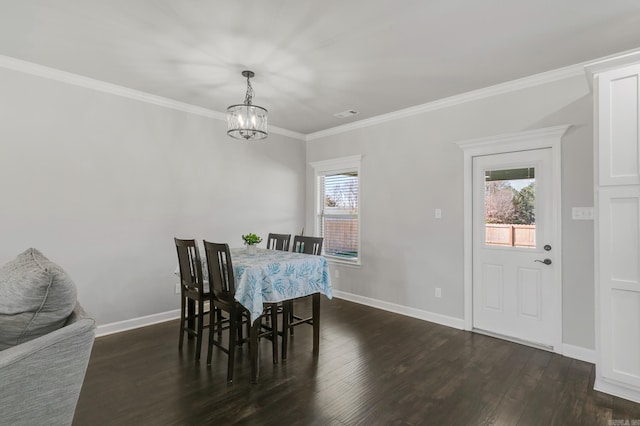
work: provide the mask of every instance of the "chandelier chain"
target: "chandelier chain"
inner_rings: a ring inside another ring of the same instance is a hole
[[[244,103],[246,104],[244,105],[252,105],[252,101],[254,93],[252,86],[250,82],[250,78],[251,77],[247,76],[247,89]]]

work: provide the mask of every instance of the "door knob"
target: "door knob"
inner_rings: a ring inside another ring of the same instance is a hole
[[[551,259],[547,258],[543,260],[535,260],[535,262],[545,263],[543,264],[548,265],[552,264],[552,263]]]

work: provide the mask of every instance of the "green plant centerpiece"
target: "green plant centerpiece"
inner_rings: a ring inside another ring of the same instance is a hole
[[[250,254],[255,254],[256,250],[256,245],[260,243],[262,240],[262,238],[254,233],[250,233],[246,235],[242,235],[242,238],[244,242],[247,247],[247,252]]]
[[[243,242],[247,245],[253,245],[258,244],[262,241],[261,237],[253,233],[250,233],[246,235],[242,235]]]

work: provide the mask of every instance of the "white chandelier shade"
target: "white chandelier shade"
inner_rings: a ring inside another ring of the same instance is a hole
[[[227,134],[234,138],[244,140],[259,140],[268,137],[268,112],[265,108],[252,104],[253,91],[250,80],[255,74],[251,71],[243,71],[242,75],[247,78],[247,90],[244,104],[240,104],[232,105],[227,108],[227,121],[228,127]]]

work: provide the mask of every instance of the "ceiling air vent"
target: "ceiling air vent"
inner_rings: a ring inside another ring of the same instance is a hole
[[[335,117],[341,118],[345,118],[353,116],[359,114],[359,112],[354,110],[348,110],[338,113],[334,114]]]

